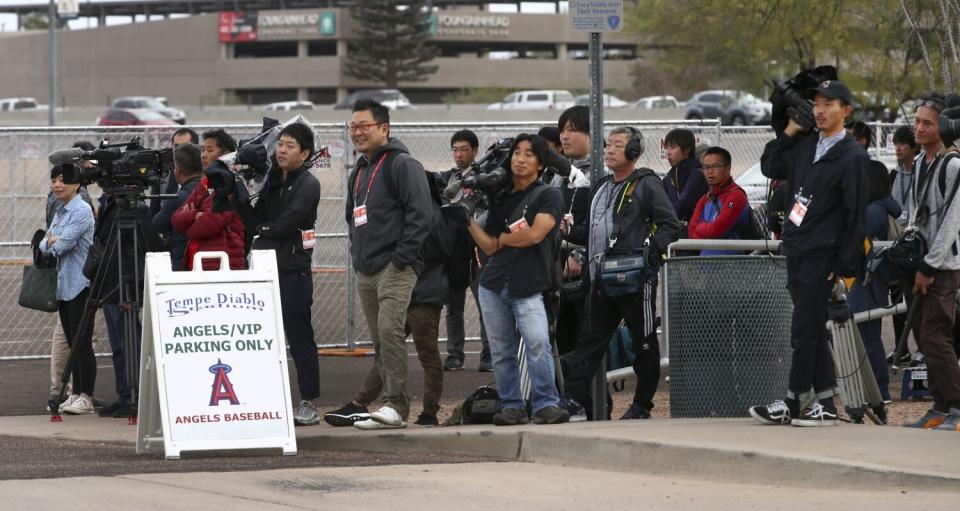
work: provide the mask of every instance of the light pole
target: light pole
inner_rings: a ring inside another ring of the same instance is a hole
[[[48,126],[55,126],[56,122],[57,90],[57,63],[56,40],[57,6],[54,0],[50,0],[48,7],[48,35],[49,85],[48,92],[49,96],[48,103]]]

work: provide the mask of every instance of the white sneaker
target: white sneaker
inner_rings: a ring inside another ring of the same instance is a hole
[[[385,425],[371,419],[367,419],[354,422],[353,425],[355,427],[362,430],[373,430],[382,429],[386,427]]]
[[[407,425],[398,412],[389,406],[384,406],[370,414],[370,419],[379,423],[385,427],[396,428],[405,428]]]
[[[80,394],[70,405],[62,407],[62,412],[71,415],[81,415],[94,413],[95,409],[91,398],[85,394]]]
[[[80,396],[76,394],[72,394],[67,397],[67,399],[59,405],[59,413],[63,413],[66,406],[73,404],[75,400],[79,398]],[[47,407],[49,412],[49,404]]]

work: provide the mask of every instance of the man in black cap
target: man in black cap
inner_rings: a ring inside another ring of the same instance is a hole
[[[864,241],[868,190],[866,169],[869,161],[864,149],[844,130],[844,119],[852,112],[852,96],[848,88],[838,80],[829,80],[809,92],[813,99],[813,110],[817,131],[806,135],[792,118],[783,132],[767,145],[761,158],[761,170],[766,177],[788,181],[782,248],[787,260],[788,286],[794,306],[791,329],[792,360],[786,399],[763,406],[753,406],[748,412],[763,424],[791,424],[795,426],[830,426],[838,424],[837,413],[833,400],[836,378],[826,335],[827,305],[837,278],[861,277],[864,271]],[[813,387],[817,399],[805,410],[800,409],[799,397]]]

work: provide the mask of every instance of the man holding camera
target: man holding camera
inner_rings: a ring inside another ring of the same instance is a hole
[[[314,136],[310,127],[302,123],[291,123],[280,131],[275,154],[277,166],[269,171],[266,184],[254,209],[258,224],[253,249],[276,251],[282,314],[285,334],[297,372],[297,380],[301,401],[294,415],[295,425],[315,425],[321,420],[317,410],[319,394],[319,362],[311,318],[311,307],[313,302],[312,253],[315,242],[314,229],[321,190],[319,181],[309,171],[309,161],[314,151]]]
[[[786,208],[789,212],[783,226],[782,249],[787,259],[788,286],[794,306],[791,329],[792,360],[786,399],[766,406],[753,406],[748,412],[762,424],[792,424],[796,426],[832,426],[838,423],[837,413],[833,400],[836,383],[833,362],[826,335],[827,305],[837,278],[861,278],[864,271],[864,246],[867,198],[867,167],[869,161],[864,150],[844,129],[844,119],[852,112],[852,93],[839,80],[826,80],[806,93],[813,98],[812,112],[818,133],[804,134],[795,119],[790,119],[784,131],[766,146],[761,159],[761,170],[766,177],[789,181]],[[813,387],[817,401],[801,412],[799,398]]]
[[[907,301],[912,304],[914,296],[920,295],[912,326],[914,337],[924,355],[928,371],[928,383],[934,403],[924,416],[906,427],[960,431],[960,368],[953,345],[953,329],[956,311],[956,297],[960,281],[960,209],[956,196],[960,181],[960,157],[953,146],[956,136],[955,130],[940,123],[955,123],[960,113],[957,108],[946,110],[946,99],[937,93],[919,97],[916,103],[914,131],[916,142],[923,148],[916,160],[916,183],[911,192],[909,217],[926,242],[928,250],[912,280],[906,278]]]
[[[485,329],[482,322],[482,313],[479,309],[478,294],[479,277],[481,265],[486,257],[481,260],[479,252],[466,231],[458,230],[452,246],[448,264],[449,282],[449,295],[446,318],[448,353],[443,365],[445,371],[463,370],[465,356],[463,350],[465,342],[464,311],[467,286],[471,289],[480,315],[482,351],[478,371],[483,372],[492,372],[491,354]],[[451,139],[451,149],[456,167],[439,174],[444,186],[460,181],[472,171],[468,170],[478,156],[479,141],[475,133],[466,129],[455,132]]]
[[[188,240],[186,234],[174,232],[171,220],[174,214],[191,195],[203,176],[200,149],[197,145],[187,143],[181,145],[174,150],[174,165],[173,180],[180,186],[176,199],[167,200],[163,201],[160,211],[153,216],[153,223],[159,233],[170,238],[170,253],[172,268],[175,272],[184,269],[184,255],[187,248]]]
[[[376,352],[375,362],[383,385],[383,407],[371,413],[369,418],[388,428],[405,428],[409,409],[409,399],[406,391],[407,359],[405,324],[412,291],[422,268],[418,256],[435,218],[427,178],[422,165],[410,156],[402,143],[390,137],[389,110],[374,100],[359,100],[354,105],[348,131],[354,145],[360,154],[355,168],[348,178],[345,217],[348,227],[351,255],[358,279],[358,292]]]
[[[633,402],[621,419],[649,419],[660,374],[659,347],[654,324],[655,314],[656,275],[660,259],[670,243],[680,236],[680,222],[662,184],[653,171],[646,168],[637,169],[636,164],[643,152],[643,138],[637,130],[626,127],[611,130],[605,150],[605,163],[613,172],[599,182],[590,208],[586,231],[571,231],[570,241],[588,247],[588,261],[584,277],[585,285],[589,290],[585,318],[586,325],[574,352],[566,357],[565,390],[569,395],[564,404],[573,415],[585,413],[577,403],[590,404],[590,386],[593,376],[607,351],[610,340],[621,321],[625,321],[633,340],[636,356],[633,367],[638,379]],[[639,268],[624,273],[625,280],[634,282],[632,288],[609,286],[604,274],[607,263],[632,257],[638,261]]]

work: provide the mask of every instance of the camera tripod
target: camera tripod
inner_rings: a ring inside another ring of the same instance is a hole
[[[91,255],[100,254],[95,273],[91,279],[90,292],[83,309],[79,326],[76,330],[61,378],[59,392],[49,400],[51,422],[60,422],[59,403],[63,400],[74,362],[79,355],[80,339],[85,330],[92,327],[96,311],[103,304],[117,304],[121,311],[126,390],[131,407],[137,404],[139,381],[140,332],[139,319],[142,303],[144,262],[146,253],[160,248],[161,241],[146,212],[138,208],[138,201],[144,198],[137,187],[104,191],[113,197],[104,208],[102,219],[94,236],[94,243],[91,247]],[[102,231],[109,231],[104,244],[100,245],[95,241],[102,238]],[[128,422],[135,425],[137,417],[131,417]]]

